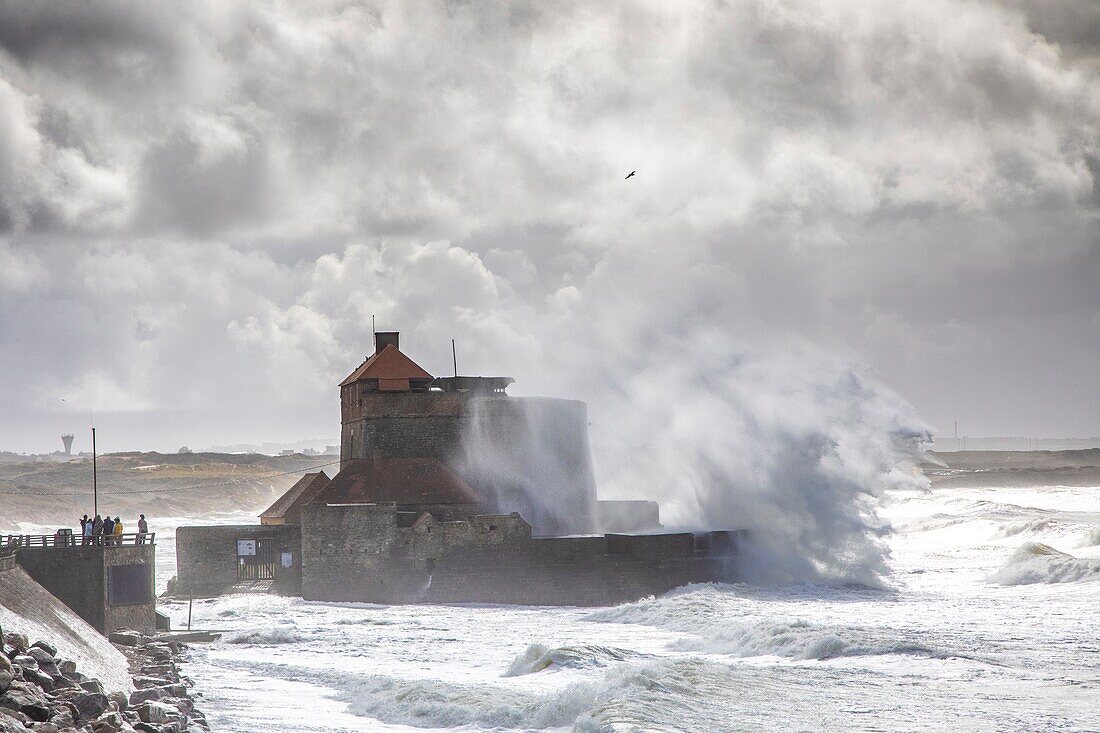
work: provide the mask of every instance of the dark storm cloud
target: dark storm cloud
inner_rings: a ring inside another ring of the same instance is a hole
[[[334,385],[369,349],[371,316],[406,333],[405,342],[430,370],[447,371],[450,338],[458,337],[464,371],[515,373],[521,390],[574,394],[593,400],[593,415],[621,410],[627,373],[655,373],[660,359],[785,349],[806,339],[854,361],[900,391],[935,425],[959,417],[970,433],[1100,433],[1100,397],[1080,392],[1100,353],[1097,166],[1100,107],[1092,4],[913,2],[868,6],[811,0],[727,4],[704,3],[194,3],[0,4],[0,363],[6,375],[0,447],[46,448],[87,409],[112,412],[120,449],[335,435]],[[1035,370],[1033,344],[1058,361],[1059,383]],[[729,342],[696,352],[700,333]]]

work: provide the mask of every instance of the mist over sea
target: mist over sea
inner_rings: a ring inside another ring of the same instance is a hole
[[[845,730],[1090,731],[1100,728],[1100,660],[1095,609],[1100,597],[1100,486],[984,486],[889,492],[883,514],[896,529],[887,542],[891,556],[885,588],[822,584],[692,586],[622,606],[594,609],[479,606],[384,606],[318,603],[260,595],[241,595],[194,602],[193,625],[227,632],[215,644],[195,646],[187,673],[194,677],[205,709],[218,731],[339,731],[490,730],[620,731]],[[170,537],[157,548],[161,579],[171,573]],[[177,628],[186,621],[186,602],[167,604]]]

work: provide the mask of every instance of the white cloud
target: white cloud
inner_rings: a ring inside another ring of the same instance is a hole
[[[334,423],[334,385],[370,348],[370,321],[403,331],[411,352],[432,369],[447,371],[454,337],[470,370],[512,372],[521,391],[576,395],[609,405],[628,374],[653,368],[651,346],[663,334],[697,328],[724,335],[731,350],[811,339],[843,353],[855,351],[922,408],[936,384],[950,391],[960,364],[926,363],[927,380],[900,364],[929,348],[981,371],[998,367],[1011,340],[1061,335],[1068,371],[1096,361],[1098,344],[1072,335],[1091,324],[1097,308],[1097,265],[1100,86],[1087,44],[1052,10],[1041,19],[1030,3],[930,1],[869,5],[808,0],[745,3],[493,4],[378,3],[10,6],[0,12],[0,224],[8,234],[0,250],[1,362],[14,379],[0,391],[23,421],[37,420],[27,395],[47,386],[105,373],[125,408],[196,410],[209,425],[272,425],[293,413],[296,434]],[[1050,395],[1051,425],[1064,432],[1096,431],[1097,404],[1068,393]],[[1016,293],[1026,312],[1056,310],[1062,329],[1009,330],[1005,292]],[[183,441],[142,431],[134,437],[170,448]],[[35,430],[11,429],[0,441],[22,441]],[[1029,296],[1039,276],[1051,297]],[[1021,408],[1015,419],[1034,427],[1037,417]],[[955,404],[978,398],[959,385]],[[267,438],[233,434],[222,442]]]

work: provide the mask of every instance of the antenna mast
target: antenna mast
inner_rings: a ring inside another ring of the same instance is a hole
[[[457,369],[457,360],[455,344],[455,340],[452,338],[452,354],[453,360],[454,376],[456,377],[458,376]]]
[[[94,426],[91,429],[92,435],[93,469],[93,496],[94,508],[93,515],[98,515],[98,502],[97,479],[97,468],[96,445],[96,430]]]

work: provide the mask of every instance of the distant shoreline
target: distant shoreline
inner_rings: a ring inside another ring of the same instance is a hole
[[[1092,449],[1051,451],[980,451],[928,452],[929,460],[919,466],[936,487],[959,486],[1035,486],[1039,485],[1100,486],[1100,449]]]

